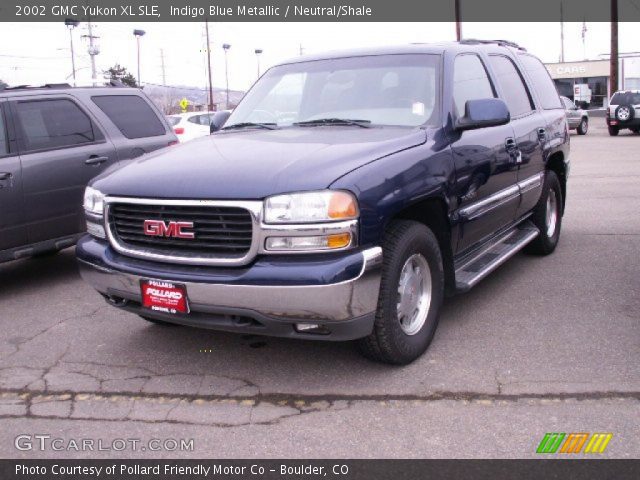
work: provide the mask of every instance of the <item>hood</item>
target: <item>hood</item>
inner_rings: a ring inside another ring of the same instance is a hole
[[[393,153],[424,143],[427,136],[425,130],[389,127],[382,128],[332,127],[304,127],[273,130],[251,130],[222,132],[148,154],[116,170],[102,175],[92,182],[92,186],[109,195],[157,198],[226,199],[260,199],[273,194],[326,188],[339,177],[365,164]]]

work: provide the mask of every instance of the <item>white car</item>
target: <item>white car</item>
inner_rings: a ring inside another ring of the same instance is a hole
[[[167,120],[172,127],[180,142],[184,142],[210,134],[210,124],[215,112],[191,112],[167,116]]]

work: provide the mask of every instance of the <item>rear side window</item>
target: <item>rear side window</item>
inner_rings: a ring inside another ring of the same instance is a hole
[[[23,134],[24,149],[28,151],[59,148],[75,146],[95,142],[95,135],[91,121],[87,116],[73,101],[65,99],[51,99],[53,100],[21,101],[16,103],[17,120]]]
[[[126,138],[131,139],[160,136],[166,133],[165,127],[156,114],[143,98],[136,95],[106,95],[104,96],[93,96],[92,100],[109,118],[116,126]]]
[[[176,125],[180,122],[180,117],[167,116],[167,120],[170,126],[172,126],[172,127]]]
[[[499,83],[504,96],[504,99],[508,107],[512,117],[518,117],[532,111],[534,108],[528,91],[519,72],[514,64],[509,58],[499,55],[490,55],[490,62]]]
[[[0,105],[0,156],[8,154],[8,150],[7,131],[3,113],[3,107],[4,106]]]
[[[543,109],[549,109],[562,108],[558,93],[552,80],[547,70],[537,58],[527,54],[518,54],[525,70],[529,76]]]
[[[494,91],[484,66],[478,56],[471,54],[466,54],[456,57],[454,66],[453,95],[454,104],[458,116],[463,116],[465,112],[465,105],[467,101],[472,100],[491,98],[495,98]]]

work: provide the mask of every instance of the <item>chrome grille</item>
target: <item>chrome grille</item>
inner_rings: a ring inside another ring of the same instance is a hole
[[[239,259],[246,257],[252,247],[253,231],[253,219],[250,211],[241,207],[232,206],[156,204],[115,202],[108,205],[108,227],[112,237],[122,249],[144,252],[146,257],[156,255],[176,257],[218,258]],[[194,238],[190,239],[144,235],[144,220],[160,220],[164,222],[193,222],[193,227],[188,230],[194,233]]]

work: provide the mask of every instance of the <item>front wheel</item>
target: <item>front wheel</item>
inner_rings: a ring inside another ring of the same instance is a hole
[[[541,255],[547,255],[553,252],[558,244],[560,233],[562,218],[562,207],[563,203],[561,185],[555,172],[549,170],[546,171],[542,194],[532,214],[531,219],[535,226],[540,230],[540,234],[530,243],[526,246],[526,252]]]
[[[577,133],[580,135],[586,135],[588,131],[588,120],[587,118],[583,118],[580,123],[577,129]]]
[[[617,136],[619,132],[619,128],[617,127],[608,126],[608,132],[610,136]]]
[[[394,222],[387,230],[383,247],[383,266],[381,286],[373,332],[369,336],[359,340],[358,345],[362,353],[369,358],[385,363],[400,365],[408,364],[420,356],[428,347],[434,335],[444,294],[444,278],[442,257],[437,239],[431,230],[419,222],[402,220]]]

